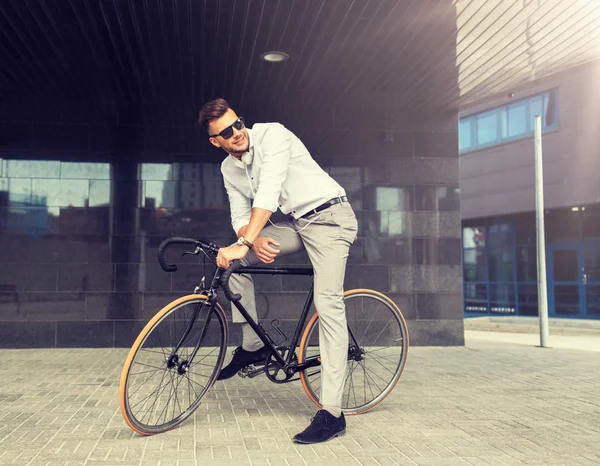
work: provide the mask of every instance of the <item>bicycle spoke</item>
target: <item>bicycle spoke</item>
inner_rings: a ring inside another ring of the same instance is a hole
[[[148,329],[131,362],[127,377],[126,403],[123,414],[141,433],[158,433],[174,427],[189,416],[206,393],[218,365],[222,363],[226,349],[225,330],[226,322],[225,317],[219,309],[212,317],[208,335],[215,335],[221,342],[213,346],[206,346],[202,342],[198,347],[198,351],[192,362],[190,358],[201,336],[201,330],[203,322],[201,313],[197,315],[197,320],[192,323],[194,313],[201,312],[206,303],[202,298],[196,298],[175,305]],[[187,370],[180,375],[181,366],[186,361],[188,365]],[[166,366],[169,359],[175,363],[171,370]],[[174,354],[174,348],[179,344],[179,350]]]
[[[362,413],[371,409],[390,393],[402,371],[406,356],[406,326],[397,309],[385,297],[367,290],[360,290],[345,295],[346,314],[350,344],[350,348],[356,346],[358,350],[363,352],[363,356],[356,361],[353,356],[348,358],[348,372],[344,380],[343,408],[346,413]],[[319,399],[321,383],[319,367],[311,370],[306,369],[302,372],[305,383],[304,388],[315,401]],[[321,329],[317,318],[306,331],[305,345],[302,349],[304,360],[313,354],[318,354],[317,345],[308,343],[318,341]]]

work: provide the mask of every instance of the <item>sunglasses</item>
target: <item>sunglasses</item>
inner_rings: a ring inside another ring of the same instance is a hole
[[[209,135],[209,137],[215,137],[220,136],[226,140],[231,138],[234,134],[233,130],[234,128],[239,131],[245,127],[244,117],[240,117],[230,125],[222,130],[220,133],[213,135]]]

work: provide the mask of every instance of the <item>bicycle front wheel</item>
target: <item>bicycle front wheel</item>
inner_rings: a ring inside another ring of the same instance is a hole
[[[342,411],[348,415],[365,413],[381,403],[392,391],[400,378],[406,362],[409,344],[408,329],[402,314],[393,301],[386,296],[373,290],[359,289],[345,292],[344,297],[349,336],[348,363],[342,399]],[[320,361],[319,352],[319,317],[316,313],[310,320],[304,332],[299,349],[299,363],[307,362],[316,358]],[[312,401],[320,408],[321,373],[320,365],[300,371],[300,376],[304,390]]]
[[[172,429],[181,423],[192,414],[216,379],[225,358],[228,335],[227,321],[222,307],[218,303],[210,313],[210,301],[204,295],[189,295],[176,300],[166,306],[151,319],[139,335],[129,353],[122,372],[120,386],[120,407],[126,423],[135,431],[144,435],[152,435]],[[200,340],[199,349],[195,356],[190,360],[193,351]]]

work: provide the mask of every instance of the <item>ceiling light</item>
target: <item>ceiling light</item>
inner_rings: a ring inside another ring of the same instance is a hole
[[[261,57],[264,60],[268,62],[274,62],[272,63],[282,62],[288,59],[289,55],[283,52],[279,51],[270,51],[262,54]]]
[[[572,207],[571,211],[572,210],[574,212],[575,212],[579,211],[579,207]]]

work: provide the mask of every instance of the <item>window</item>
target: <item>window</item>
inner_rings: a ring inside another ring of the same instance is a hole
[[[472,132],[473,121],[469,119],[461,120],[459,124],[459,151],[467,150],[471,148],[473,145],[472,141],[473,131]]]
[[[479,113],[461,118],[459,122],[459,151],[463,153],[487,147],[530,136],[534,130],[535,115],[540,115],[542,119],[542,131],[558,129],[558,99],[557,90],[552,90],[547,92],[526,98],[516,102]]]
[[[496,112],[486,114],[477,116],[476,124],[477,128],[477,145],[481,146],[489,144],[495,142],[498,138],[497,131],[498,127],[498,123],[497,118],[498,116]]]

